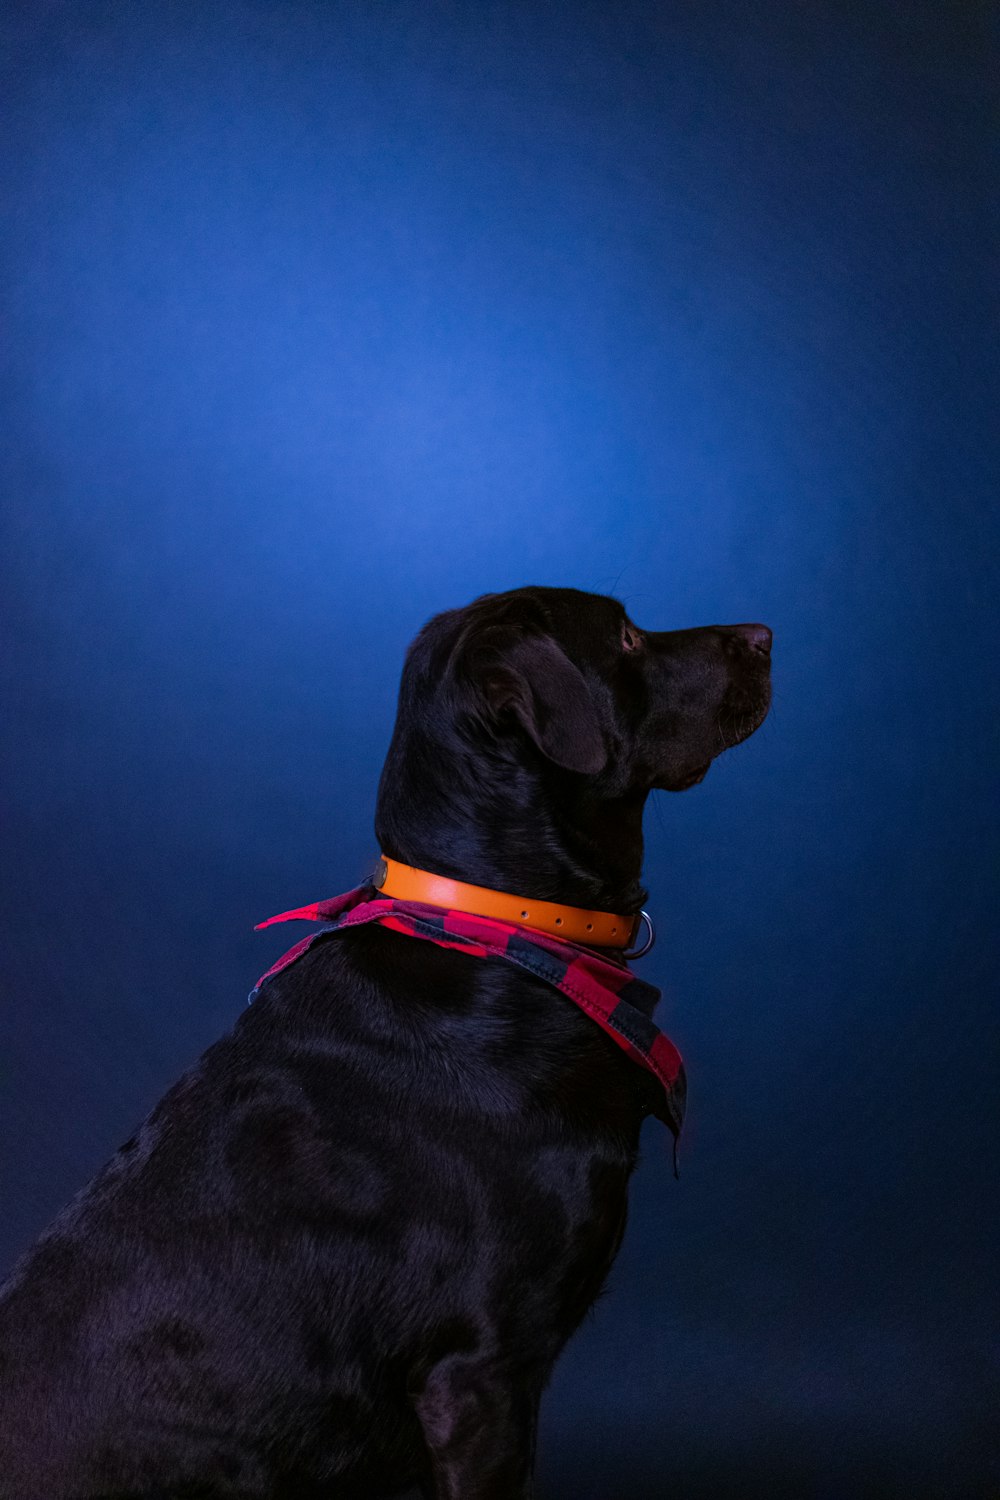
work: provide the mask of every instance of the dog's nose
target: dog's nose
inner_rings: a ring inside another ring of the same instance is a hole
[[[734,625],[731,630],[739,634],[747,642],[751,649],[764,655],[769,655],[773,638],[771,629],[765,625],[757,623]]]

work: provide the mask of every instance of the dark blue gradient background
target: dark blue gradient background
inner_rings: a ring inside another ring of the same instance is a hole
[[[775,629],[775,708],[762,730],[686,795],[659,794],[647,817],[647,870],[660,944],[639,971],[665,989],[660,1018],[687,1056],[693,1095],[678,1184],[661,1129],[648,1124],[627,1237],[607,1294],[566,1352],[542,1409],[541,1500],[995,1496],[997,1128],[991,693],[998,647],[987,565],[995,542],[996,315],[988,200],[996,192],[988,10],[973,3],[762,4],[274,3],[56,4],[8,9],[4,99],[3,793],[0,1258],[8,1264],[131,1130],[173,1078],[235,1020],[251,982],[293,938],[250,928],[268,913],[348,888],[372,866],[372,807],[405,645],[428,615],[486,592],[534,581],[614,592],[652,629],[760,619]]]

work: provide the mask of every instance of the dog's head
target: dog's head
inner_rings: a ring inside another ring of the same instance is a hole
[[[681,792],[704,778],[714,757],[748,737],[764,721],[770,702],[770,629],[752,623],[651,633],[636,625],[616,599],[569,589],[529,587],[481,597],[468,606],[433,617],[408,652],[401,685],[397,723],[380,785],[376,827],[385,852],[412,864],[434,860],[433,869],[470,881],[482,876],[491,848],[521,849],[556,844],[567,861],[580,863],[587,843],[602,842],[596,824],[641,803],[654,787]],[[498,854],[502,878],[512,860]]]

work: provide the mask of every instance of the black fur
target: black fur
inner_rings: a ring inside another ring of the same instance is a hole
[[[375,927],[321,937],[159,1103],[145,1123],[15,1268],[0,1297],[0,1495],[7,1500],[180,1497],[309,1500],[388,1496],[415,1484],[432,1500],[518,1500],[529,1495],[539,1397],[561,1349],[598,1293],[620,1243],[649,1080],[574,1006],[528,974]],[[701,778],[713,757],[757,728],[769,707],[769,631],[758,625],[640,634],[615,600],[570,590],[531,588],[487,597],[430,621],[409,650],[395,728],[380,787],[375,829],[385,854],[452,877],[533,897],[627,913],[641,906],[642,808],[651,787],[679,790]]]

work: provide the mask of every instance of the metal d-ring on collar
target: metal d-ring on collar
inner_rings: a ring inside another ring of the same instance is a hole
[[[651,918],[645,910],[641,910],[639,914],[640,922],[645,922],[648,932],[646,940],[642,946],[632,951],[622,950],[621,956],[627,960],[636,959],[648,953],[654,945],[656,937],[654,926]]]

